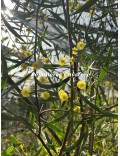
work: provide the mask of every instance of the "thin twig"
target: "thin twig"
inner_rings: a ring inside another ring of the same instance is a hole
[[[69,121],[68,125],[64,139],[60,152],[58,156],[61,156],[62,154],[63,149],[64,151],[65,143],[66,143],[69,132],[71,124]]]
[[[69,111],[65,110],[60,109],[62,110],[58,109],[47,109],[49,110],[45,110],[41,112],[40,111],[40,115],[41,115],[48,112],[53,111],[58,111],[67,112]]]
[[[67,20],[65,7],[64,0],[62,0],[63,9],[65,18],[66,22]]]
[[[36,57],[37,45],[37,41],[38,35],[37,37],[38,31],[37,32],[38,26],[38,14],[40,6],[39,5],[39,0],[38,1],[38,3],[36,15],[36,28],[35,39],[35,43],[34,56],[34,62],[36,62]],[[38,101],[37,87],[37,81],[36,74],[36,70],[34,70],[35,76],[34,75],[35,85],[35,93],[36,103],[38,110],[38,114],[40,110],[39,99]],[[39,134],[38,134],[40,137],[41,129],[41,124],[40,119],[40,115],[38,116],[39,130]]]
[[[67,24],[68,34],[69,48],[70,57],[74,56],[72,54],[72,44],[71,29],[70,17],[69,12],[69,2],[70,1],[66,0],[67,10],[66,9],[67,13],[66,12],[67,16]],[[73,114],[74,102],[73,104],[74,97],[73,86],[74,88],[73,81],[73,77],[72,75],[73,71],[72,64],[70,61],[70,69],[71,77],[70,81],[71,79],[70,85],[71,83],[71,112],[70,117],[72,121],[73,119]],[[69,134],[72,129],[72,126],[71,124],[70,129]],[[71,140],[69,140],[68,144],[70,145],[71,144]],[[69,153],[65,153],[68,155],[69,155]]]

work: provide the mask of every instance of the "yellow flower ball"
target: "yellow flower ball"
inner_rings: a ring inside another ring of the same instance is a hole
[[[69,0],[69,8],[72,9],[73,7],[73,2]]]
[[[13,49],[13,53],[16,53],[17,52],[16,49]]]
[[[72,49],[72,54],[76,55],[77,54],[79,53],[77,51],[79,50],[75,47],[73,48]]]
[[[65,101],[69,100],[68,99],[68,95],[64,90],[60,90],[58,93],[59,97],[62,102]]]
[[[60,58],[58,62],[59,65],[62,66],[66,64],[66,58],[64,57],[62,58]]]
[[[25,97],[29,97],[29,93],[31,93],[31,90],[28,88],[26,88],[21,91],[21,92],[24,98]]]
[[[37,65],[37,62],[34,62],[32,65],[33,69],[36,70],[41,68]]]
[[[38,24],[41,25],[42,25],[42,21],[38,21]]]
[[[15,48],[15,44],[12,44],[12,47]]]
[[[22,66],[22,70],[24,70],[29,66],[25,63],[22,63],[21,68]]]
[[[62,71],[60,78],[61,76],[61,79],[63,79],[65,75]]]
[[[65,73],[66,78],[67,77],[70,77],[70,74]]]
[[[25,57],[28,57],[32,55],[32,52],[28,51],[25,51],[24,53]]]
[[[23,52],[19,52],[18,55],[21,56],[23,55]]]
[[[21,48],[24,52],[27,48],[27,46],[22,45]]]
[[[85,46],[84,42],[81,41],[77,43],[77,47],[79,50],[83,50]]]
[[[86,87],[86,83],[84,81],[80,81],[77,83],[77,87],[81,89],[84,89]]]
[[[37,72],[36,77],[39,77],[39,73],[38,74]]]
[[[70,62],[73,63],[75,62],[75,58],[73,56],[70,58]]]
[[[45,100],[48,100],[50,96],[49,92],[45,91],[41,93],[41,97]]]
[[[29,27],[25,30],[29,33],[32,33],[32,31],[31,27]]]
[[[48,16],[44,16],[44,21],[47,21],[48,20]]]
[[[75,108],[73,109],[75,113],[81,112],[80,111],[80,106],[75,106]]]
[[[18,38],[15,38],[15,42],[18,42],[19,41]]]
[[[40,76],[40,80],[39,80],[41,84],[45,84],[47,81],[47,77],[42,76],[41,78]]]
[[[43,61],[42,57],[38,57],[38,59],[41,63]]]
[[[43,15],[43,11],[41,10],[39,10],[39,15]]]
[[[47,57],[46,59],[45,57],[44,62],[48,64],[50,61]]]

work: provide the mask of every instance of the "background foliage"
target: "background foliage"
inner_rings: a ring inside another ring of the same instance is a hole
[[[4,0],[0,2],[2,7],[1,15],[2,27],[2,51],[1,55],[2,67],[2,81],[1,85],[2,93],[2,137],[3,141],[2,146],[2,155],[26,155],[35,156],[40,155],[44,156],[51,155],[55,156],[74,155],[74,156],[85,155],[117,156],[117,109],[118,103],[117,98],[118,60],[118,44],[117,19],[118,5],[116,0],[107,0],[71,1],[58,0],[57,1],[49,0],[28,0],[24,1],[20,0],[11,0],[14,6],[11,11]],[[79,41],[85,42],[85,49],[79,50],[77,55],[72,54],[72,48],[76,46]],[[60,89],[66,90],[69,97],[67,101],[62,102],[59,98],[58,93]],[[42,74],[47,72],[53,76],[47,76],[48,81],[47,84],[41,84],[39,79]],[[31,89],[30,97],[22,97],[21,90],[26,87]],[[86,83],[86,87],[83,91],[77,87],[77,82],[83,79]],[[41,96],[42,91],[48,91],[51,97],[45,101]],[[61,57],[65,57],[67,62],[64,66],[60,66],[58,61]],[[33,63],[38,61],[39,70],[33,69]],[[70,65],[70,56],[74,56],[75,62]],[[80,110],[76,112],[74,110],[76,106],[80,106]],[[77,77],[68,75],[70,73],[79,74]],[[83,5],[76,9],[77,2]],[[42,57],[43,62],[37,60],[38,57]],[[45,58],[50,59],[49,63],[45,62]],[[9,130],[12,123],[13,131]],[[8,124],[7,129],[4,126],[6,122]],[[67,73],[60,76],[56,74]],[[25,51],[32,52],[27,54]],[[29,74],[24,77],[25,73]]]

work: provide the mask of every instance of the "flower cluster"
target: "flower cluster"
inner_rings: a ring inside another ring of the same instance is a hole
[[[77,43],[77,49],[82,50],[83,50],[85,46],[84,42],[81,41]]]
[[[26,88],[21,91],[21,92],[24,98],[25,97],[29,97],[29,95],[31,92],[32,91],[28,88]]]
[[[73,109],[75,113],[81,112],[80,111],[80,106],[75,106],[75,108]]]
[[[49,92],[45,91],[41,93],[41,97],[45,100],[48,100],[50,96]]]
[[[69,100],[68,99],[68,95],[64,90],[60,90],[58,93],[59,97],[62,102],[65,101]]]
[[[60,58],[58,62],[60,66],[64,66],[66,63],[66,58],[64,57],[62,58]]]
[[[40,69],[40,68],[37,64],[37,62],[34,62],[32,65],[33,69],[36,70]]]
[[[24,51],[25,58],[26,57],[28,57],[32,55],[32,52],[28,51]]]
[[[110,87],[110,88],[114,86],[116,84],[109,81],[106,81],[105,85],[106,87]]]
[[[86,83],[84,81],[80,81],[77,83],[77,87],[80,89],[84,89],[86,87]]]
[[[39,80],[41,84],[45,84],[47,81],[47,77],[42,76],[41,78],[40,76],[40,80]]]
[[[75,7],[77,11],[81,6],[82,8],[83,4],[79,3],[75,3]],[[69,1],[69,8],[72,10],[74,6],[74,3],[70,0]]]

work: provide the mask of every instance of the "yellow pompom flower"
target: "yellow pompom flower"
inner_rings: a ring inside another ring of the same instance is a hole
[[[15,38],[15,42],[19,42],[18,38]]]
[[[66,64],[66,58],[64,57],[62,58],[60,58],[58,62],[60,66],[62,66]]]
[[[50,61],[47,57],[46,59],[45,57],[44,62],[48,64]]]
[[[70,77],[70,74],[65,73],[66,78],[67,77]]]
[[[38,24],[41,25],[42,25],[42,21],[38,21]]]
[[[73,48],[72,49],[72,54],[76,55],[77,54],[79,53],[77,51],[79,50],[75,47]]]
[[[12,47],[15,48],[15,44],[12,44]]]
[[[24,52],[27,48],[27,46],[22,45],[21,48]]]
[[[21,68],[22,66],[22,70],[24,70],[29,66],[25,63],[22,63]]]
[[[69,8],[72,9],[73,7],[73,2],[69,0]]]
[[[83,50],[85,46],[84,42],[81,41],[77,43],[77,47],[79,50]]]
[[[31,27],[28,27],[26,30],[29,34],[33,32],[32,31]]]
[[[62,102],[65,101],[69,100],[68,99],[68,95],[64,90],[60,90],[58,93],[59,97]]]
[[[89,16],[93,15],[94,17],[95,13],[95,12],[92,11],[94,10],[90,10],[89,15]]]
[[[86,87],[86,83],[84,81],[80,81],[77,83],[77,87],[80,89],[84,89]]]
[[[29,74],[27,73],[23,75],[25,76],[23,77],[25,77]],[[25,80],[29,80],[30,79],[30,75],[29,77]]]
[[[38,57],[38,59],[41,63],[43,61],[42,57]]]
[[[48,100],[50,96],[49,92],[45,91],[41,93],[41,97],[45,100]]]
[[[61,79],[63,79],[65,75],[62,71],[61,75]]]
[[[76,8],[77,11],[81,6],[82,8],[83,4],[77,3]]]
[[[43,11],[41,10],[39,10],[39,15],[43,15]]]
[[[80,106],[75,106],[75,108],[73,109],[75,113],[78,113],[80,110]]]
[[[32,52],[28,51],[25,51],[24,54],[27,58],[28,57],[32,55]]]
[[[16,49],[13,49],[13,53],[16,53]]]
[[[32,3],[29,3],[29,9],[32,9],[33,8]]]
[[[39,73],[38,74],[37,72],[36,77],[39,77]]]
[[[21,56],[23,55],[23,52],[19,52],[18,55]]]
[[[70,62],[73,63],[75,62],[75,58],[73,56],[70,58]]]
[[[31,93],[31,90],[28,88],[26,88],[21,91],[21,92],[24,98],[25,97],[29,97],[29,93]]]
[[[36,70],[40,69],[40,68],[37,64],[37,62],[34,62],[32,65],[33,69]]]
[[[40,80],[39,80],[41,84],[45,84],[47,81],[47,77],[42,76],[41,78],[40,76]]]
[[[44,21],[47,21],[48,20],[48,16],[44,16]]]

